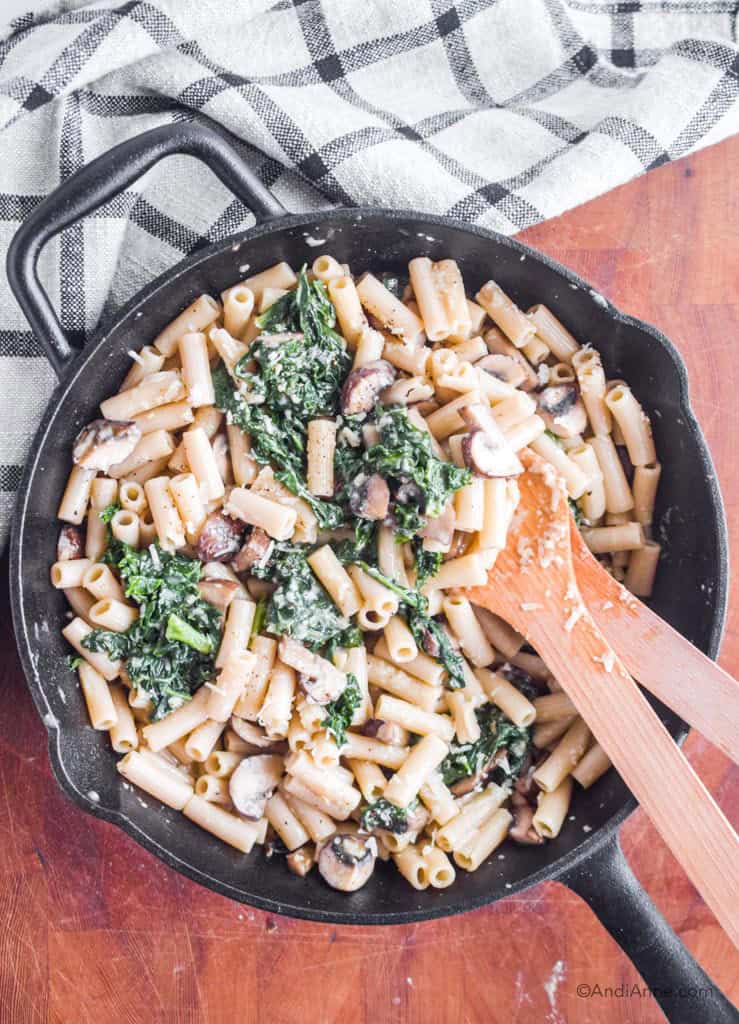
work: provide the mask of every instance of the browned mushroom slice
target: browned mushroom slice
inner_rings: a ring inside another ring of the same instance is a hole
[[[420,532],[420,536],[427,542],[423,547],[431,551],[445,551],[451,544],[454,533],[455,515],[453,502],[451,500],[440,514],[427,520],[426,524]]]
[[[377,854],[377,841],[372,837],[362,837],[357,835],[337,833],[329,839],[321,849],[318,856],[318,870],[326,882],[335,889],[346,892],[353,892],[364,886],[373,873]]]
[[[198,584],[200,595],[205,601],[222,611],[226,610],[234,598],[243,588],[240,584],[233,580],[206,577],[200,580]]]
[[[230,721],[231,728],[241,739],[255,747],[261,748],[266,750],[275,746],[275,741],[268,736],[263,728],[239,716],[233,715]]]
[[[525,391],[529,391],[538,387],[540,383],[537,374],[523,354],[509,341],[496,326],[485,332],[484,339],[490,353],[504,355],[510,358],[520,366],[525,378],[521,388]],[[480,366],[482,361],[475,365]]]
[[[315,864],[315,850],[311,843],[304,846],[300,847],[287,855],[286,860],[289,870],[300,877],[304,877],[311,871]]]
[[[129,457],[141,438],[141,429],[135,421],[122,421],[99,419],[90,423],[79,432],[73,445],[73,461],[85,469],[106,472],[113,466],[122,462]]]
[[[244,531],[244,524],[219,511],[214,511],[208,515],[199,536],[196,549],[198,557],[204,562],[222,562],[229,561],[240,549]]]
[[[517,843],[521,845],[540,845],[545,841],[536,831],[533,827],[533,823],[534,809],[528,804],[525,804],[514,807],[513,812],[513,824],[509,831],[509,837]]]
[[[56,552],[57,561],[64,561],[84,558],[84,539],[83,532],[79,526],[71,525],[67,524],[62,527],[58,536]]]
[[[434,385],[423,376],[413,376],[406,378],[400,379],[380,394],[379,399],[383,405],[399,405],[408,406],[431,399],[434,395]]]
[[[388,387],[394,382],[396,375],[395,367],[383,359],[367,363],[351,372],[347,377],[341,390],[340,407],[343,415],[348,416],[371,412],[375,405],[381,391]]]
[[[268,558],[274,542],[262,528],[254,527],[246,541],[236,555],[231,564],[235,572],[249,572],[254,565],[263,564]]]
[[[349,497],[349,506],[354,515],[367,520],[376,521],[384,519],[388,512],[390,493],[388,485],[384,478],[378,474],[372,474],[371,476],[358,478],[352,486]]]
[[[560,384],[545,388],[538,396],[539,413],[550,431],[559,437],[570,438],[583,433],[587,426],[587,415],[576,384]]]
[[[261,754],[244,758],[232,774],[229,781],[229,793],[235,809],[243,816],[251,820],[258,820],[263,817],[266,804],[280,781],[283,770],[283,758],[270,754]]]
[[[337,699],[344,691],[347,681],[346,675],[325,659],[309,650],[291,637],[283,636],[279,643],[278,653],[280,660],[299,672],[298,681],[305,693],[317,704],[325,705]]]
[[[519,387],[527,378],[527,374],[519,362],[513,357],[499,353],[495,353],[484,357],[477,362],[476,366],[495,377],[499,380],[510,385],[515,388]]]
[[[392,722],[387,722],[382,719],[370,718],[363,725],[361,731],[363,735],[377,739],[386,744],[404,746],[407,742],[407,733],[402,727]]]
[[[500,443],[495,441],[490,435],[477,428],[462,439],[462,453],[465,463],[475,474],[490,478],[510,477],[520,474],[523,468],[518,458],[504,439]]]

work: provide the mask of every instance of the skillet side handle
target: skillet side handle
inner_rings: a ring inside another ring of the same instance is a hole
[[[557,879],[585,900],[638,970],[670,1024],[694,1024],[698,1021],[709,1021],[713,1024],[736,1024],[738,1012],[693,958],[653,904],[633,874],[622,852],[618,838],[614,836],[590,856],[583,857]]]
[[[129,139],[100,156],[71,176],[41,202],[20,227],[9,245],[6,264],[10,286],[33,331],[46,353],[57,375],[61,377],[74,352],[38,275],[38,259],[45,245],[62,230],[87,216],[122,192],[164,157],[175,154],[191,155],[206,164],[217,176],[254,214],[258,222],[284,215],[287,211],[243,161],[226,137],[213,129],[199,123],[182,121],[159,127]]]

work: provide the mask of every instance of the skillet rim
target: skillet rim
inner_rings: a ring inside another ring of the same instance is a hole
[[[156,292],[214,257],[279,230],[364,220],[382,220],[390,230],[393,221],[416,221],[418,228],[451,228],[503,246],[552,270],[567,284],[580,289],[614,321],[643,332],[668,354],[677,378],[679,403],[685,427],[696,447],[702,466],[718,555],[716,567],[713,616],[705,651],[714,660],[718,654],[726,620],[729,576],[728,531],[720,487],[708,445],[690,404],[687,371],[684,361],[669,338],[652,325],[621,311],[576,273],[544,253],[489,228],[415,210],[374,207],[341,207],[269,218],[246,230],[198,250],[153,280],[130,299],[109,322],[96,329],[90,341],[71,360],[68,371],[52,393],[31,446],[32,456],[26,461],[13,512],[9,572],[11,607],[15,638],[26,682],[37,710],[48,733],[48,750],[53,773],[61,789],[82,811],[112,823],[171,868],[223,896],[268,912],[317,922],[358,925],[403,924],[452,916],[488,905],[547,880],[557,880],[605,846],[638,804],[630,794],[619,809],[595,831],[583,837],[575,848],[557,857],[553,862],[515,882],[503,893],[462,899],[451,905],[379,914],[352,911],[349,899],[346,912],[323,911],[303,904],[295,905],[250,894],[247,900],[242,891],[181,860],[177,855],[148,836],[126,813],[95,803],[77,788],[65,767],[61,750],[61,731],[45,699],[44,688],[35,671],[33,653],[36,645],[26,624],[21,570],[28,498],[57,404],[73,391],[88,363],[106,343],[111,332],[153,298]],[[681,746],[689,730],[682,719],[676,741]]]

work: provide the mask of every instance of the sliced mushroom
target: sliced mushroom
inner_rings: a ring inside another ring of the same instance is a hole
[[[141,438],[141,430],[137,422],[99,419],[90,423],[79,432],[73,445],[73,459],[76,464],[86,469],[106,472],[113,466],[122,462],[130,456]]]
[[[249,572],[253,566],[265,563],[271,552],[274,542],[261,527],[254,527],[246,541],[236,555],[231,564],[235,572]]]
[[[534,810],[528,803],[514,807],[513,814],[513,823],[508,834],[512,840],[521,845],[541,845],[544,841],[543,837],[538,834],[532,825]]]
[[[347,416],[371,412],[381,392],[395,381],[396,371],[391,364],[381,359],[367,363],[352,371],[347,377],[342,388],[340,399],[340,406],[342,414]]]
[[[235,581],[231,580],[204,577],[198,583],[199,593],[203,600],[222,611],[226,611],[232,601],[243,589],[242,585]]]
[[[280,781],[283,770],[283,758],[268,753],[243,758],[229,779],[229,793],[235,809],[243,816],[251,820],[258,820],[263,817],[266,804]]]
[[[361,730],[362,734],[368,737],[375,738],[386,744],[404,746],[407,742],[408,736],[407,731],[395,723],[386,721],[382,719],[370,718],[363,725]]]
[[[370,477],[359,477],[352,487],[349,496],[349,505],[352,512],[357,516],[366,520],[377,521],[384,519],[388,512],[390,493],[388,485],[384,478],[378,474],[372,474]]]
[[[490,478],[510,477],[520,474],[523,470],[520,460],[503,438],[502,443],[496,441],[488,434],[480,430],[473,430],[462,439],[462,453],[465,463],[475,474]]]
[[[343,892],[353,892],[364,886],[373,873],[377,854],[377,843],[373,837],[362,837],[357,835],[337,833],[329,839],[321,849],[318,858],[318,870],[322,877],[332,887]]]
[[[66,524],[62,527],[58,536],[56,553],[57,561],[63,561],[83,558],[85,546],[83,532],[79,526]]]
[[[576,384],[566,383],[546,387],[537,397],[539,413],[547,425],[548,429],[558,437],[569,438],[583,433],[587,426],[587,415]]]
[[[267,750],[276,746],[275,741],[266,735],[266,731],[257,725],[247,720],[236,715],[232,715],[230,722],[231,728],[242,739],[246,742],[255,747]]]
[[[529,391],[537,387],[539,383],[537,374],[523,354],[509,341],[496,326],[486,331],[484,339],[490,353],[506,355],[519,365],[525,376],[524,382],[521,386],[522,390]],[[482,361],[475,365],[480,366]]]
[[[451,500],[439,515],[428,519],[420,534],[424,541],[423,547],[430,551],[446,551],[452,543],[454,532],[455,516],[454,505]]]
[[[220,511],[214,511],[208,515],[198,538],[196,553],[202,562],[225,562],[230,560],[240,549],[244,531],[244,524],[238,520],[234,519]]]
[[[310,843],[300,847],[287,855],[286,860],[289,870],[300,877],[304,877],[311,871],[315,864],[315,849]]]
[[[520,362],[513,357],[500,353],[496,353],[484,357],[477,362],[476,366],[505,383],[517,388],[527,380],[527,375]]]
[[[279,644],[278,652],[280,660],[294,669],[299,673],[298,680],[301,687],[314,703],[324,705],[337,699],[343,693],[347,683],[346,674],[338,669],[329,661],[310,651],[300,643],[289,637],[283,636]]]
[[[434,386],[428,379],[422,376],[411,376],[397,381],[379,395],[380,401],[385,405],[400,405],[409,406],[421,402],[427,401],[434,396]]]

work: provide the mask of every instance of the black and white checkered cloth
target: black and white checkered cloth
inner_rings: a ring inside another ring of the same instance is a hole
[[[737,0],[286,0],[65,0],[42,14],[23,16],[7,26],[0,40],[0,231],[4,250],[22,218],[61,180],[122,139],[177,117],[211,118],[243,141],[243,153],[289,210],[310,210],[334,204],[372,204],[442,213],[511,233],[583,202],[651,168],[739,131],[739,54],[737,50]],[[204,168],[175,157],[153,169],[140,183],[50,244],[42,262],[42,275],[69,335],[79,342],[140,287],[190,252],[250,225],[252,217]],[[24,458],[55,380],[0,273],[0,545],[4,540]]]

